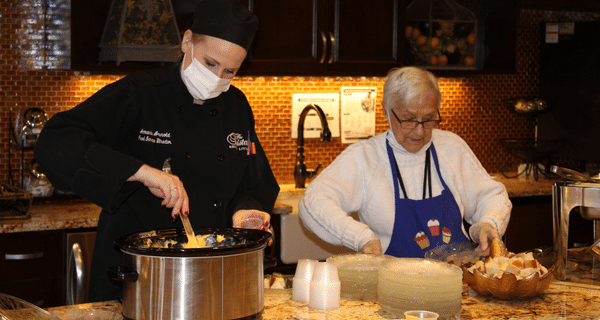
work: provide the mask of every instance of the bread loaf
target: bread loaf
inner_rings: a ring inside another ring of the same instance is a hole
[[[518,281],[519,280],[525,278],[538,271],[541,277],[549,271],[535,259],[532,252],[529,252],[516,254],[508,252],[508,251],[502,242],[498,240],[492,242],[491,252],[490,256],[484,261],[479,261],[468,269],[469,272],[473,273],[475,269],[494,278],[500,279],[505,274],[514,274]]]

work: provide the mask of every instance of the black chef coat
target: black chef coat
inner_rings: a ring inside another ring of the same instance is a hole
[[[172,221],[171,210],[161,206],[162,199],[155,196],[139,182],[125,182],[144,164],[161,169],[166,158],[171,158],[172,172],[181,179],[189,196],[190,212],[189,218],[193,226],[232,227],[232,215],[239,209],[256,209],[271,213],[279,188],[257,136],[252,111],[244,94],[233,86],[216,98],[207,101],[202,105],[193,104],[193,99],[180,77],[180,64],[173,67],[132,74],[103,88],[75,108],[55,115],[44,126],[34,149],[35,158],[55,188],[62,191],[70,191],[102,207],[93,259],[90,292],[91,302],[120,298],[120,287],[110,283],[106,271],[108,267],[122,265],[122,256],[113,241],[123,235],[162,228],[181,227],[180,220]],[[248,152],[248,139],[254,144],[253,152]]]

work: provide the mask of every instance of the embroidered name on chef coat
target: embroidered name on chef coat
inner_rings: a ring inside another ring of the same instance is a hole
[[[172,144],[172,141],[170,140],[171,136],[171,132],[163,132],[147,130],[141,129],[138,136],[138,140],[144,142],[148,142],[158,144],[164,144],[168,145]]]

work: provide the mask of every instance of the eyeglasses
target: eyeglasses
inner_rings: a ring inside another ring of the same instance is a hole
[[[391,108],[390,110],[395,117],[399,123],[402,129],[415,129],[419,124],[423,124],[424,129],[433,129],[437,127],[442,121],[441,114],[440,116],[439,110],[437,111],[438,115],[438,119],[433,119],[421,121],[413,120],[400,120],[393,110]]]

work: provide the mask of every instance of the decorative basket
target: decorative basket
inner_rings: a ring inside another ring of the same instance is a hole
[[[33,201],[33,194],[30,192],[4,183],[0,183],[0,219],[25,219],[29,218],[28,210]]]

